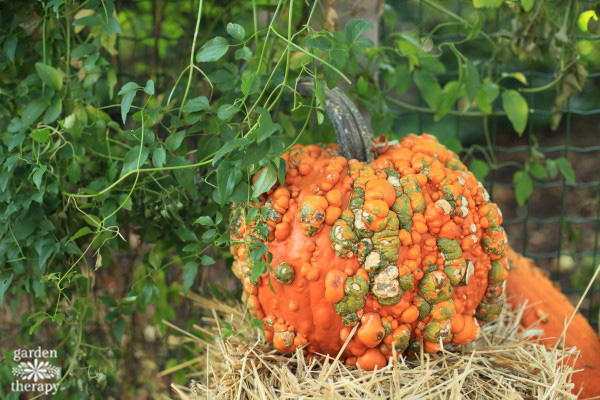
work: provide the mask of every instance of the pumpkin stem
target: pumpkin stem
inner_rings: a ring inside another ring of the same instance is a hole
[[[370,162],[374,160],[373,139],[372,133],[362,116],[356,107],[344,92],[338,88],[331,89],[325,88],[324,110],[332,122],[336,134],[337,142],[342,156],[348,159],[355,159],[365,162]],[[314,81],[309,78],[303,78],[299,80],[296,88],[301,95],[308,97],[313,95],[314,91]]]

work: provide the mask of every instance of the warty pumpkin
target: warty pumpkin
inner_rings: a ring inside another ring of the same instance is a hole
[[[247,223],[243,206],[235,209],[231,232],[234,273],[243,281],[245,299],[251,312],[262,321],[267,338],[279,352],[288,353],[303,345],[306,354],[338,354],[347,338],[353,334],[341,357],[348,364],[357,364],[364,369],[382,368],[392,356],[422,346],[426,352],[437,352],[444,343],[467,344],[480,335],[480,323],[497,317],[504,303],[504,287],[508,272],[506,235],[502,227],[502,214],[483,187],[453,152],[449,151],[430,135],[410,135],[393,145],[383,137],[373,142],[358,112],[340,90],[327,91],[325,106],[336,130],[339,144],[294,145],[283,157],[286,162],[285,185],[277,185],[263,196],[261,205],[267,208],[266,229],[259,233],[254,222]],[[253,266],[250,244],[265,242],[272,257],[269,268],[254,284],[250,278]]]

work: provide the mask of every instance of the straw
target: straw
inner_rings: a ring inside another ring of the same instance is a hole
[[[480,399],[521,399],[525,398],[554,399],[577,398],[571,392],[574,386],[572,382],[573,364],[579,355],[576,349],[562,346],[548,347],[530,338],[540,329],[536,325],[525,330],[518,324],[526,306],[514,310],[506,307],[496,322],[482,326],[482,336],[474,343],[462,346],[448,346],[438,354],[422,353],[413,358],[403,357],[377,371],[364,371],[352,366],[347,366],[337,357],[329,356],[306,358],[301,349],[290,355],[278,354],[269,344],[265,343],[261,332],[247,321],[242,305],[230,305],[191,294],[190,298],[201,308],[212,313],[212,319],[203,320],[205,326],[195,328],[204,335],[208,332],[213,332],[213,341],[206,341],[188,332],[186,336],[196,343],[197,353],[192,362],[185,362],[185,366],[191,369],[189,387],[171,385],[177,397],[184,400],[209,399],[370,399],[404,398],[421,399],[475,398]],[[237,334],[225,338],[221,336],[226,321]]]

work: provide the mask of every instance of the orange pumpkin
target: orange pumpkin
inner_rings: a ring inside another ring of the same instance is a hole
[[[571,319],[575,309],[569,300],[535,264],[530,260],[509,249],[508,254],[510,264],[513,268],[507,282],[507,291],[508,301],[517,309],[527,303],[528,306],[524,312],[521,322],[525,327],[534,326],[543,329],[543,333],[538,339],[548,346],[554,346],[558,343],[568,348],[575,347],[581,352],[580,357],[564,359],[565,364],[572,366],[576,372],[572,375],[575,386],[571,392],[582,398],[589,398],[600,395],[600,382],[598,378],[600,374],[600,339],[585,317],[579,312],[575,314],[563,337],[566,322]]]
[[[500,212],[483,187],[453,153],[440,144],[432,135],[407,135],[399,144],[391,145],[382,137],[366,151],[376,155],[371,163],[341,157],[337,145],[294,145],[283,157],[286,162],[285,186],[273,187],[262,199],[268,232],[258,233],[255,223],[246,223],[244,207],[239,207],[235,213],[232,235],[233,270],[244,283],[244,296],[252,313],[263,322],[267,338],[282,353],[290,352],[303,345],[307,353],[337,355],[355,325],[359,325],[341,356],[351,364],[356,363],[364,369],[380,368],[392,356],[422,345],[427,352],[437,352],[443,343],[464,344],[475,340],[480,332],[479,322],[495,319],[502,308],[508,267],[506,255],[507,243]],[[272,256],[269,269],[255,283],[251,282],[252,265],[250,238],[265,241]]]

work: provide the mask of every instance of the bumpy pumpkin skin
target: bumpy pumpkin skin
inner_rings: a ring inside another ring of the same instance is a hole
[[[506,234],[501,226],[502,215],[483,187],[453,153],[440,144],[432,135],[408,135],[397,145],[389,146],[384,139],[379,144],[379,158],[369,164],[339,157],[336,145],[295,145],[285,157],[287,165],[285,187],[275,187],[266,195],[263,204],[271,208],[267,220],[269,235],[265,238],[272,256],[271,268],[253,285],[249,278],[252,267],[244,239],[255,234],[239,212],[232,229],[234,263],[233,270],[244,283],[244,297],[252,313],[263,322],[267,337],[279,352],[287,353],[305,345],[306,352],[336,355],[355,325],[359,325],[342,358],[365,369],[381,368],[394,353],[399,354],[423,343],[425,351],[437,352],[443,343],[465,344],[475,340],[480,332],[479,322],[496,319],[504,302],[504,286],[508,271]]]

